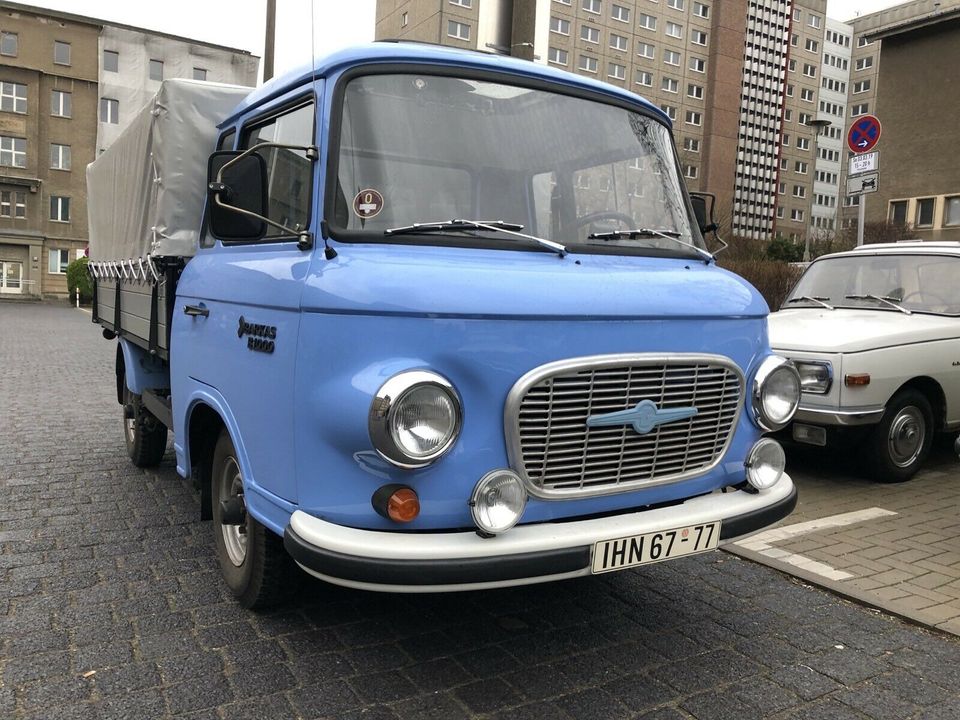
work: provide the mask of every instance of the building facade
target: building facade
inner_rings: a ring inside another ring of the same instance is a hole
[[[122,130],[124,124],[156,91],[161,77],[192,77],[244,85],[255,85],[260,59],[246,51],[216,46],[70,14],[9,2],[0,2],[0,300],[20,296],[67,297],[66,266],[85,253],[88,235],[85,168]]]
[[[87,236],[85,166],[94,159],[96,135],[98,42],[99,25],[79,19],[57,17],[38,9],[0,4],[0,298],[15,295],[67,295],[66,266],[84,252]]]

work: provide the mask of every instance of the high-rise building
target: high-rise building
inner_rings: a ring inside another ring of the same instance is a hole
[[[252,86],[256,82],[259,59],[246,51],[217,46],[86,17],[9,2],[0,2],[0,296],[67,296],[66,266],[84,253],[88,238],[85,167],[122,129],[126,121],[154,94],[162,77],[196,77]]]

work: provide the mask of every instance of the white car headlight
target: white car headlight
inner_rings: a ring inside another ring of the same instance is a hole
[[[833,376],[832,363],[825,361],[808,362],[799,360],[795,364],[800,377],[801,391],[816,394],[827,394],[832,386]]]
[[[374,447],[383,458],[399,467],[411,469],[423,467],[438,459],[448,451],[458,437],[462,423],[462,405],[458,394],[450,382],[438,374],[423,370],[413,370],[399,373],[388,380],[378,391],[372,402],[368,419],[368,429]]]
[[[780,444],[769,438],[761,438],[752,448],[745,462],[747,480],[755,489],[762,490],[773,487],[782,477],[785,467],[785,454]]]
[[[764,431],[775,431],[781,429],[791,421],[799,403],[801,388],[801,380],[796,368],[791,361],[779,356],[769,356],[761,364],[754,376],[752,395],[752,410],[755,423]]]
[[[484,475],[474,488],[470,501],[471,514],[479,530],[486,535],[493,535],[504,532],[514,526],[523,514],[527,500],[527,494],[522,481],[515,473],[509,470],[495,470]]]

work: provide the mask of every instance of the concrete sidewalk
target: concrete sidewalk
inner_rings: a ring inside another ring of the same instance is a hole
[[[789,447],[787,468],[800,490],[797,510],[775,528],[727,547],[730,551],[877,608],[960,636],[960,464],[952,451],[952,439],[938,439],[924,470],[908,483],[888,485],[873,482],[858,473],[856,456],[833,455]]]

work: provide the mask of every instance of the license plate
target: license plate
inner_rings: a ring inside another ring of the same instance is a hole
[[[595,544],[592,570],[594,574],[603,573],[666,560],[716,549],[718,545],[721,521],[712,522],[628,537],[600,541]]]
[[[826,429],[822,427],[803,424],[795,422],[792,426],[792,436],[795,441],[825,447],[827,442],[826,435]]]

